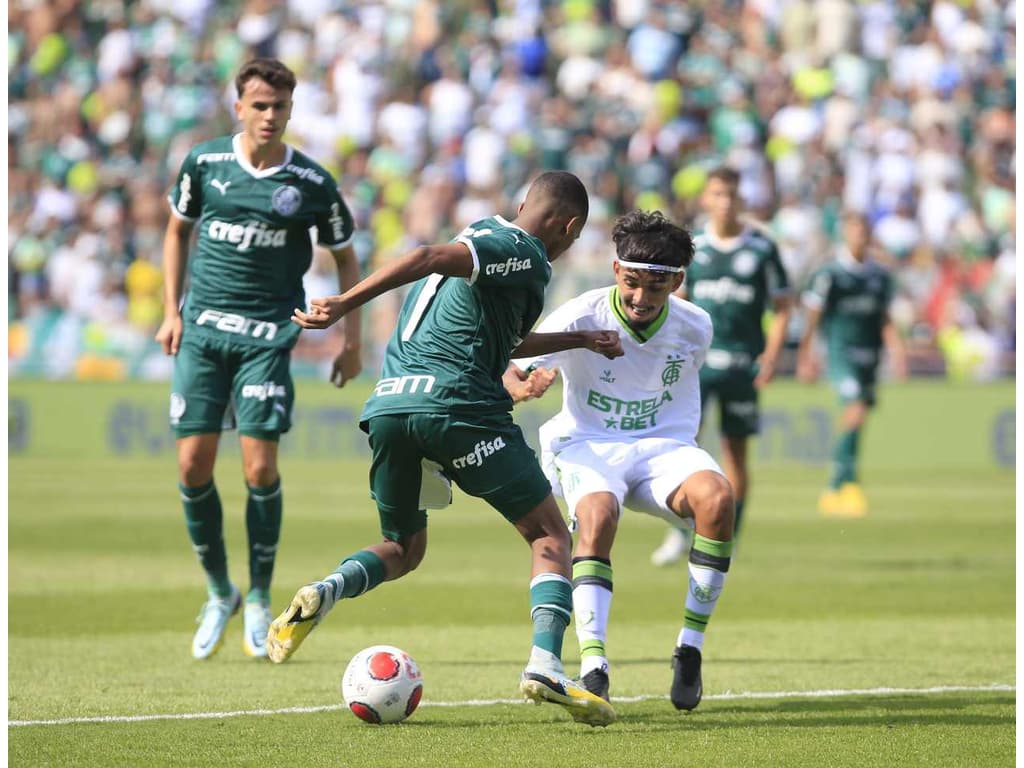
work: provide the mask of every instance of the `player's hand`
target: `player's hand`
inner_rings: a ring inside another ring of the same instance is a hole
[[[522,383],[522,386],[518,389],[519,399],[514,398],[518,402],[537,398],[542,396],[548,389],[557,377],[558,373],[558,369],[549,369],[538,367],[533,369]]]
[[[306,329],[326,329],[338,321],[346,314],[347,310],[341,296],[330,296],[311,300],[309,304],[309,311],[305,312],[296,307],[291,320]]]
[[[890,366],[891,372],[894,378],[899,381],[905,381],[908,377],[908,365],[905,353],[891,354],[890,361]]]
[[[799,356],[797,363],[797,378],[804,383],[812,383],[817,380],[819,372],[817,362],[812,358],[808,356]]]
[[[183,326],[180,314],[175,314],[164,319],[155,336],[155,340],[160,343],[165,353],[169,355],[176,355],[179,350]]]
[[[346,346],[335,358],[332,365],[330,380],[336,387],[342,387],[350,380],[358,376],[362,368],[360,350],[357,346]]]
[[[775,374],[775,363],[774,359],[763,358],[759,361],[758,372],[754,380],[755,387],[759,389],[771,382],[774,378]]]
[[[613,330],[587,332],[586,346],[588,350],[599,353],[609,359],[613,359],[623,355],[624,352],[618,332]]]

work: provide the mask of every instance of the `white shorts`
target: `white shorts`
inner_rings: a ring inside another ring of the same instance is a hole
[[[725,476],[716,461],[702,448],[663,438],[649,438],[626,442],[581,442],[562,448],[557,454],[545,451],[542,457],[542,466],[556,494],[564,497],[574,528],[576,506],[583,497],[592,493],[607,492],[616,497],[620,511],[624,507],[673,522],[681,520],[668,506],[668,501],[674,490],[695,472],[709,470]]]

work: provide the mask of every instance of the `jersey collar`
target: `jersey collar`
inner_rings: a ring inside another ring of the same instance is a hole
[[[271,176],[290,163],[292,159],[293,149],[290,145],[285,145],[286,149],[286,153],[283,161],[281,165],[271,167],[263,169],[256,169],[244,156],[240,143],[241,134],[235,134],[232,138],[232,146],[235,157],[240,167],[252,176],[256,178],[265,178]]]
[[[666,301],[659,315],[645,329],[636,329],[631,326],[621,307],[620,298],[617,286],[613,286],[610,290],[608,297],[612,312],[615,317],[632,338],[641,344],[651,339],[663,325],[668,317],[670,301]]]
[[[702,233],[706,243],[721,253],[731,253],[735,251],[747,241],[750,233],[750,228],[744,225],[739,234],[730,238],[720,238],[717,234],[712,231],[710,221],[708,221],[704,228]]]
[[[852,274],[859,275],[863,275],[868,269],[871,262],[871,257],[869,256],[862,262],[858,262],[850,252],[848,248],[844,244],[838,251],[837,260],[841,267]]]

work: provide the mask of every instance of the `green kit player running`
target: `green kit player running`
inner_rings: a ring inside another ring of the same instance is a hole
[[[700,374],[701,399],[705,405],[714,398],[718,404],[723,467],[735,493],[735,534],[739,534],[750,483],[748,467],[748,439],[760,430],[759,390],[772,380],[779,355],[783,347],[792,302],[789,280],[774,242],[759,228],[746,222],[741,216],[738,172],[723,166],[710,171],[700,203],[709,220],[694,235],[695,254],[680,294],[710,314],[715,334]],[[689,547],[688,533],[673,526],[651,558],[655,565],[666,565],[681,559]],[[763,328],[765,313],[773,312],[767,335]]]
[[[311,264],[313,244],[309,230],[315,226],[319,243],[333,251],[343,289],[358,282],[358,266],[350,242],[353,232],[353,220],[329,172],[281,141],[291,112],[295,75],[277,60],[257,59],[244,64],[236,78],[238,98],[235,107],[242,132],[196,145],[186,157],[169,197],[172,211],[164,239],[165,318],[155,338],[175,358],[169,419],[176,435],[180,489],[189,535],[207,577],[209,596],[200,613],[191,651],[196,659],[210,658],[221,646],[227,620],[240,609],[241,595],[229,578],[222,529],[222,508],[213,475],[221,429],[238,426],[247,489],[246,522],[249,541],[249,590],[245,598],[243,650],[249,657],[266,657],[265,641],[270,620],[269,593],[281,525],[282,499],[277,460],[279,435],[289,429],[294,393],[289,367],[290,353],[301,330],[289,321],[293,308],[304,303],[302,276]],[[344,348],[335,361],[331,379],[339,386],[359,373],[359,316],[351,315],[345,326]],[[189,260],[189,242],[194,228],[198,229],[197,247]],[[186,263],[189,271],[188,293],[181,305]]]
[[[485,500],[512,524],[532,550],[531,610],[533,637],[531,655],[519,685],[527,699],[564,705],[576,721],[603,726],[616,719],[611,705],[565,676],[561,660],[562,640],[572,612],[571,539],[548,482],[510,413],[513,404],[501,380],[512,355],[533,355],[583,347],[611,358],[623,354],[618,332],[605,330],[544,334],[530,333],[542,310],[551,264],[577,239],[589,213],[586,189],[572,173],[545,172],[532,184],[514,222],[496,216],[473,223],[448,244],[421,247],[374,273],[345,294],[312,301],[310,312],[295,311],[296,323],[306,328],[325,328],[377,295],[414,281],[385,354],[382,374],[362,413],[361,427],[368,433],[373,456],[370,472],[371,494],[377,505],[383,540],[347,556],[333,573],[298,590],[290,605],[271,625],[268,644],[271,661],[284,662],[339,599],[355,597],[412,571],[422,561],[427,543],[427,510],[446,506],[451,500],[449,478],[468,494]]]
[[[859,439],[869,411],[876,402],[877,371],[883,344],[888,350],[893,373],[900,379],[906,376],[905,352],[899,333],[890,318],[888,310],[892,293],[891,275],[869,256],[870,228],[862,214],[850,212],[843,217],[844,246],[835,261],[823,267],[812,276],[802,299],[807,309],[806,323],[798,351],[798,377],[807,382],[816,381],[819,371],[812,347],[819,324],[824,332],[828,355],[828,376],[844,407],[840,417],[840,433],[834,447],[832,476],[828,488],[819,499],[819,512],[829,516],[861,517],[867,513],[867,502],[858,482],[857,466]]]

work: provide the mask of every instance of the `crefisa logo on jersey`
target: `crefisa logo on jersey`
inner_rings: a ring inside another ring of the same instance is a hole
[[[298,211],[302,203],[302,194],[295,186],[285,185],[276,189],[272,195],[271,201],[273,210],[279,214],[285,216],[292,216]]]

